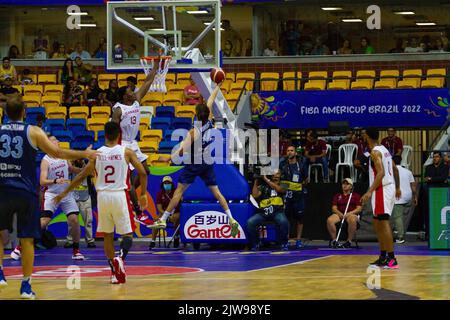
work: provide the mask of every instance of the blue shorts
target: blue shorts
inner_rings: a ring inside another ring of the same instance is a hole
[[[182,170],[178,179],[178,183],[187,184],[192,184],[196,177],[200,177],[207,186],[217,186],[216,178],[213,165],[205,164],[190,164],[185,166]]]
[[[16,189],[0,189],[0,230],[7,230],[11,233],[13,230],[13,218],[14,214],[17,214],[17,234],[18,238],[29,238],[40,239],[40,214],[39,197],[32,193]]]

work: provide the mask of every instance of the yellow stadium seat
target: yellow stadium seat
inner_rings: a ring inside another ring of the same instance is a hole
[[[225,99],[226,99],[231,110],[234,112],[235,108],[236,108],[237,104],[240,94],[238,93],[230,93],[226,95],[225,94]]]
[[[64,85],[58,84],[46,84],[44,88],[44,95],[48,96],[49,95],[57,95],[62,96],[64,88]]]
[[[300,90],[301,88],[301,81],[302,73],[300,72],[284,72],[282,76],[283,76],[283,89],[285,91],[291,91]],[[295,88],[295,81],[297,81],[297,88]],[[293,79],[291,80],[284,80],[285,79]],[[299,80],[294,80],[297,78]]]
[[[136,74],[128,73],[122,73],[117,75],[117,79],[118,81],[125,80],[125,82],[127,78],[131,76],[132,77],[136,77]]]
[[[421,83],[422,71],[421,69],[407,69],[402,72],[403,80],[399,81],[397,87],[400,88],[419,88]]]
[[[392,89],[397,87],[397,85],[399,74],[399,70],[382,70],[380,73],[380,80],[376,81],[374,85],[375,90],[376,89]]]
[[[20,94],[23,94],[23,86],[21,85],[13,85],[12,87],[18,90]]]
[[[351,71],[334,71],[332,75],[333,81],[328,84],[328,89],[333,90],[347,90],[350,88],[350,84],[352,73]]]
[[[224,94],[228,93],[230,89],[233,82],[230,80],[228,79],[224,81],[221,86],[221,90],[223,94]]]
[[[174,73],[168,73],[166,76],[166,86],[169,83],[174,84],[176,81],[176,74]]]
[[[108,88],[109,86],[109,82],[112,80],[117,80],[117,76],[118,75],[110,73],[112,74],[99,74],[97,78],[98,82],[100,88]]]
[[[63,149],[70,149],[70,143],[68,142],[59,142],[59,147]]]
[[[191,85],[191,84],[190,80],[186,80],[185,79],[177,81],[177,85],[179,85],[185,87],[189,85]]]
[[[439,80],[439,84],[438,88],[444,87],[446,74],[446,70],[445,68],[441,68],[439,69],[428,69],[426,74],[427,78],[423,82],[425,82],[425,87],[432,87],[437,84],[437,82],[433,80]],[[422,87],[424,87],[424,84],[422,83]]]
[[[149,154],[152,153],[156,153],[158,150],[159,143],[155,141],[142,141],[138,142],[139,147],[143,153]]]
[[[185,86],[186,85],[180,84],[172,84],[168,89],[168,93],[178,93],[183,94]]]
[[[61,105],[61,96],[53,95],[48,95],[50,96],[44,95],[46,96],[43,96],[41,101],[41,105],[46,108],[51,107],[57,107]]]
[[[225,75],[226,79],[226,80],[230,80],[231,82],[235,82],[236,80],[236,74],[232,72],[225,72],[226,76]]]
[[[247,90],[252,91],[253,89],[253,82],[255,78],[255,74],[253,73],[237,73],[236,76],[236,82],[241,81],[246,82],[246,84],[245,86]]]
[[[435,79],[431,78],[433,79],[426,79],[421,82],[421,88],[442,88],[442,86],[443,84],[441,79]]]
[[[175,116],[178,117],[188,117],[192,119],[195,117],[195,106],[191,105],[184,105],[176,107],[175,112]]]
[[[236,82],[231,84],[230,89],[228,92],[229,94],[231,93],[240,94],[243,89],[244,91],[244,87],[245,83],[244,81],[238,81]]]
[[[49,119],[65,119],[67,115],[67,108],[65,107],[50,107],[46,108],[46,117]]]
[[[141,116],[140,122],[139,129],[141,132],[148,129],[150,124],[150,118],[142,118]]]
[[[163,101],[163,105],[166,106],[179,106],[181,105],[183,100],[182,95],[183,94],[177,93],[167,93],[164,97]]]
[[[162,130],[156,129],[152,129],[148,130],[143,130],[140,135],[141,141],[151,141],[155,142],[159,144],[163,137],[162,134],[163,134]]]
[[[102,82],[104,83],[98,83],[100,89],[105,90],[107,90],[109,87],[109,83],[108,83]]]
[[[111,107],[107,106],[93,106],[91,110],[91,117],[94,118],[109,118],[111,114]]]
[[[35,84],[39,83],[37,81],[38,77],[37,74],[29,74],[27,77],[31,79],[34,84]]]
[[[96,134],[96,136],[98,131],[104,130],[104,128],[105,124],[110,120],[107,118],[88,118],[87,121],[87,126],[88,130],[95,131]]]
[[[24,92],[23,90],[24,95],[42,95],[43,93],[43,86],[41,85],[25,85],[24,88]]]
[[[145,74],[141,73],[137,75],[137,86],[140,87],[142,86],[147,76]]]
[[[38,77],[38,83],[41,84],[56,84],[57,82],[57,75],[55,74],[39,74]]]
[[[37,107],[41,105],[41,95],[24,95],[22,100],[27,106],[28,107]]]
[[[372,89],[373,87],[373,80],[369,79],[360,79],[351,83],[351,89]]]
[[[278,87],[279,75],[278,73],[264,72],[262,72],[260,78],[260,85],[261,91],[276,91]]]
[[[184,80],[190,81],[191,76],[190,73],[178,73],[177,76],[177,83],[179,83],[181,81],[186,81]]]
[[[168,155],[156,154],[151,154],[148,161],[149,162],[151,166],[159,166],[157,167],[166,166],[170,166],[170,162],[162,161],[161,158],[167,159],[169,157]]]
[[[163,104],[163,102],[164,94],[160,92],[148,92],[143,98],[141,104],[143,106],[159,106]]]
[[[327,71],[311,71],[313,72],[309,72],[308,76],[309,80],[305,83],[304,90],[325,90],[328,74],[327,76]]]
[[[72,118],[78,118],[87,119],[89,116],[89,107],[85,106],[74,106],[69,108],[69,117]]]
[[[402,89],[412,89],[419,88],[420,86],[420,78],[418,82],[417,79],[413,78],[408,78],[398,82],[397,88]]]

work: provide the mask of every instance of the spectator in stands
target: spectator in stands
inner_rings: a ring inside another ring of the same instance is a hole
[[[441,36],[441,39],[444,51],[448,52],[449,50],[450,52],[450,45],[449,40],[447,36]]]
[[[294,56],[299,54],[299,46],[300,34],[296,29],[295,31],[295,26],[293,21],[289,21],[287,24],[287,28],[286,32],[282,35],[282,37],[284,41],[283,50],[283,54],[286,55],[290,56]]]
[[[305,147],[305,172],[308,172],[309,166],[312,164],[321,163],[323,168],[324,180],[328,180],[328,169],[327,150],[326,141],[318,139],[318,136],[316,132],[312,132],[310,138],[311,141],[308,141]]]
[[[103,43],[101,48],[98,50],[97,51],[94,57],[97,59],[101,59],[105,60],[106,58],[106,54],[107,54],[106,50],[107,50],[106,46],[106,42],[104,43]]]
[[[402,140],[398,137],[396,136],[396,132],[395,128],[390,127],[392,128],[388,128],[387,133],[388,131],[388,136],[383,139],[382,138],[381,145],[382,145],[386,147],[388,149],[392,156],[397,155],[401,156],[402,154],[403,148],[403,144]]]
[[[340,35],[337,24],[333,22],[328,22],[327,27],[327,38],[324,43],[329,50],[329,52],[335,55],[343,43],[344,41],[343,37]]]
[[[83,85],[87,85],[90,81],[92,78],[92,73],[93,67],[92,65],[87,63],[85,64],[80,57],[76,57],[75,61],[74,72],[74,77],[79,83]]]
[[[399,173],[400,186],[401,192],[401,197],[395,200],[395,204],[393,209],[391,222],[393,227],[397,232],[396,243],[401,244],[405,242],[405,233],[404,226],[406,215],[407,215],[412,204],[417,205],[418,201],[416,190],[416,186],[415,182],[414,177],[411,171],[405,168],[400,165],[402,160],[401,156],[394,156],[393,160],[398,169]]]
[[[412,37],[409,42],[409,45],[405,48],[404,52],[407,53],[418,53],[423,52],[423,50],[419,45],[418,41],[416,37]]]
[[[69,58],[69,54],[66,51],[65,45],[61,43],[60,45],[59,43],[58,50],[52,54],[52,59],[65,59]]]
[[[74,78],[75,76],[75,74],[73,62],[70,58],[67,58],[64,62],[64,64],[62,68],[58,71],[58,83],[65,85],[68,83],[68,79],[70,78]]]
[[[69,78],[66,85],[65,85],[63,94],[64,100],[64,101],[63,105],[67,107],[74,106],[80,106],[83,98],[83,89],[79,86],[77,81],[73,78]]]
[[[158,212],[158,217],[161,217],[164,213],[173,197],[176,187],[173,182],[172,178],[169,176],[165,176],[162,181],[160,189],[157,194],[156,204]],[[174,213],[170,216],[169,221],[173,223],[175,229],[178,227],[180,218],[180,202],[175,209]],[[156,245],[155,241],[158,234],[157,228],[152,230],[152,236],[149,247],[150,250],[154,248]],[[178,248],[180,241],[179,232],[174,237],[174,248]],[[165,232],[162,229],[161,232]]]
[[[104,105],[108,105],[112,107],[115,103],[119,102],[120,98],[119,97],[119,92],[118,94],[119,89],[117,80],[114,79],[109,81],[109,86],[107,90],[105,90],[105,98],[104,100],[106,104]]]
[[[231,41],[230,40],[226,40],[228,41],[225,41],[225,44],[223,48],[223,56],[226,57],[231,57],[233,53],[233,45]]]
[[[391,53],[403,53],[405,48],[405,45],[407,45],[407,40],[405,43],[405,40],[401,38],[398,38],[396,42],[396,44],[395,48],[392,49],[388,52]]]
[[[433,46],[430,51],[431,52],[445,52],[444,46],[441,38],[439,37],[434,40],[434,42]]]
[[[81,42],[77,42],[75,47],[75,51],[74,51],[70,54],[70,58],[73,60],[78,57],[82,59],[91,59],[91,55],[88,52],[84,50],[82,45]]]
[[[135,44],[130,44],[129,49],[127,53],[125,58],[139,59],[140,57],[140,56],[137,52],[137,48]]]
[[[98,85],[97,79],[94,78],[89,81],[89,83],[83,93],[84,101],[85,104],[90,107],[94,106],[99,105],[99,100],[101,99],[100,95],[102,92]]]
[[[300,35],[299,40],[299,54],[302,55],[310,55],[312,49],[314,45],[313,36],[312,37],[313,32],[311,27],[308,25],[304,25],[303,22],[299,22],[299,27],[298,31]]]
[[[231,56],[236,57],[237,57],[241,56],[242,52],[243,42],[238,32],[232,28],[229,20],[222,20],[222,28],[224,29],[221,34],[222,42],[222,47],[225,47],[225,45],[229,40],[231,42],[232,48]]]
[[[275,39],[271,38],[270,38],[268,42],[268,44],[267,48],[264,49],[263,56],[278,56],[278,52],[276,49],[276,44]]]
[[[356,134],[354,131],[350,130],[347,133],[345,143],[354,144],[358,147],[358,150],[357,157],[361,156],[364,152],[365,146],[364,148],[363,142]]]
[[[37,38],[35,38],[33,44],[34,44],[33,51],[35,54],[34,58],[37,59],[47,59],[49,50],[48,44],[48,40],[43,36],[43,30],[39,28]]]
[[[0,84],[8,77],[12,79],[14,85],[15,82],[16,84],[17,78],[17,73],[15,68],[14,65],[12,65],[9,57],[4,57],[2,60],[2,64],[0,67]]]
[[[285,215],[283,207],[283,195],[285,192],[280,183],[281,174],[278,170],[273,176],[265,176],[255,179],[252,190],[252,196],[258,203],[258,208],[253,216],[248,219],[247,224],[248,236],[252,252],[253,251],[257,251],[260,246],[258,239],[258,227],[268,221],[273,221],[277,226],[277,241],[281,246],[281,250],[288,250],[288,238],[289,222]]]
[[[317,37],[316,40],[315,45],[311,52],[311,55],[329,55],[330,53],[330,51],[328,47],[324,44],[323,43],[320,37]]]
[[[190,85],[187,85],[184,89],[183,96],[183,100],[185,105],[196,105],[202,103],[202,97],[199,90],[192,79],[190,79]]]
[[[18,59],[22,58],[22,57],[20,53],[19,48],[15,45],[11,45],[8,51],[8,57],[10,57],[10,59]]]
[[[252,40],[248,38],[245,41],[245,45],[244,56],[251,56],[253,55],[252,50]]]
[[[337,53],[340,55],[344,55],[353,54],[354,52],[351,46],[351,44],[350,40],[346,39],[342,42],[342,46],[343,47],[339,48]]]
[[[346,214],[344,223],[347,228],[347,239],[343,246],[345,248],[350,248],[352,240],[358,227],[362,207],[361,198],[359,194],[353,191],[353,181],[349,178],[345,178],[342,182],[342,191],[334,196],[332,202],[332,213],[327,220],[327,228],[332,241],[331,246],[336,248],[339,244],[336,242],[337,234],[337,230],[336,225],[341,223],[344,218],[345,210],[348,204],[347,214]]]
[[[446,183],[448,174],[448,169],[442,158],[442,153],[439,151],[433,151],[433,163],[427,166],[426,166],[425,170],[424,179],[428,186],[443,186],[443,183]]]
[[[361,37],[360,49],[358,50],[357,51],[358,54],[373,54],[375,53],[374,49],[370,44],[370,42],[368,38],[367,37],[363,37],[362,39]]]
[[[294,219],[296,223],[296,227],[295,231],[296,235],[296,248],[299,249],[303,247],[302,241],[301,240],[303,228],[304,212],[304,192],[303,187],[307,179],[307,174],[304,172],[302,159],[298,155],[294,146],[290,145],[287,149],[287,159],[281,164],[280,162],[281,176],[281,184],[286,191],[285,200],[285,215],[290,218]]]
[[[105,47],[106,49],[106,39],[103,37],[101,37],[99,41],[99,43],[97,47],[94,51],[92,55],[94,57],[96,56],[98,52],[106,52]]]
[[[3,86],[0,90],[0,94],[1,93],[7,97],[7,98],[20,94],[19,90],[13,87],[13,79],[9,76],[4,77]]]
[[[26,68],[22,71],[22,73],[20,79],[20,84],[23,85],[27,85],[34,84],[33,79],[31,77],[31,73],[30,69]]]

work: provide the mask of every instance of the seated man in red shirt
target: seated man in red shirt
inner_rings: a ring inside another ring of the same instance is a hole
[[[158,217],[161,217],[164,212],[167,208],[174,194],[176,188],[170,176],[165,176],[161,184],[161,190],[158,192],[156,202],[158,213]],[[179,204],[172,215],[171,214],[170,220],[174,225],[175,230],[178,227],[180,218],[180,204]],[[155,242],[158,232],[166,232],[163,230],[157,229],[153,229],[152,233],[152,237],[149,248],[150,250],[155,247],[156,243]],[[174,235],[174,248],[178,248],[180,242],[179,233]]]
[[[184,89],[183,98],[185,106],[186,105],[196,105],[202,103],[202,98],[199,90],[192,79],[190,79],[190,85],[186,86]]]
[[[309,172],[308,171],[310,164],[318,163],[322,164],[323,170],[324,180],[328,181],[329,177],[328,170],[327,147],[326,142],[318,139],[318,136],[316,132],[312,132],[310,136],[310,140],[307,141],[305,148],[305,172]]]
[[[335,195],[332,202],[332,213],[327,220],[327,226],[332,242],[332,247],[338,247],[339,244],[336,242],[337,231],[336,225],[339,224],[339,228],[341,222],[344,217],[345,210],[352,190],[353,184],[351,178],[347,178],[342,181],[342,192]],[[344,222],[347,226],[347,231],[348,235],[347,240],[343,245],[345,249],[351,247],[351,242],[358,227],[359,221],[359,216],[362,210],[362,205],[359,193],[353,192],[348,207]]]
[[[398,137],[396,135],[396,130],[393,128],[388,128],[387,133],[388,131],[388,136],[383,139],[382,138],[381,145],[382,145],[386,147],[389,151],[392,157],[396,155],[401,156],[402,154],[403,148],[403,144],[402,140]]]

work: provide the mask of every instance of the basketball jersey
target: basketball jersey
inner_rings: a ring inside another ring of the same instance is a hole
[[[69,165],[67,160],[60,159],[56,159],[47,155],[43,157],[43,161],[45,160],[49,163],[48,170],[47,179],[50,180],[59,179],[70,180],[69,173]],[[62,184],[52,184],[47,187],[47,192],[51,193],[58,194],[62,193],[67,187],[69,183],[64,183]]]
[[[9,122],[9,123],[1,125],[0,130],[0,188],[11,188],[18,189],[38,195],[39,189],[39,183],[36,172],[36,162],[37,148],[33,145],[29,139],[29,125],[22,122]]]
[[[120,124],[121,130],[121,139],[124,141],[132,141],[136,140],[139,131],[140,119],[141,115],[140,114],[140,105],[138,101],[135,101],[131,106],[122,104],[117,102],[113,107],[113,112],[115,108],[120,108],[122,112]]]
[[[128,180],[129,182],[129,167],[125,157],[125,150],[126,148],[120,145],[117,145],[113,147],[104,146],[97,150],[102,153],[97,157],[96,164],[97,179],[96,180],[96,187],[97,191],[121,191],[129,189]]]
[[[379,151],[381,153],[382,159],[382,163],[384,171],[384,175],[382,181],[382,186],[384,186],[395,183],[394,182],[393,171],[393,163],[391,155],[389,151],[384,146],[380,145],[373,147],[373,150]],[[373,183],[376,175],[376,170],[370,158],[369,163],[369,176],[370,186]]]
[[[201,139],[201,144],[195,141],[191,144],[191,151],[190,149],[191,157],[191,163],[194,164],[202,163],[202,157],[205,151],[208,147],[214,140],[211,130],[214,128],[212,121],[208,120],[204,125],[200,127],[198,126],[194,126],[194,130],[196,130],[199,135],[199,139]]]

